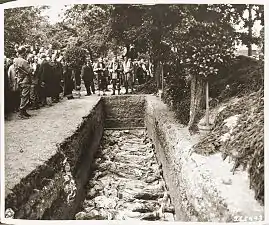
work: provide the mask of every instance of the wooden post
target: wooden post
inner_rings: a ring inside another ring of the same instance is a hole
[[[206,82],[206,125],[209,129],[209,88],[208,79]]]

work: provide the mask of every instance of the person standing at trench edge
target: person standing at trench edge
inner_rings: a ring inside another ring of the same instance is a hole
[[[21,98],[19,112],[19,117],[25,119],[30,117],[31,115],[27,113],[27,111],[26,110],[30,101],[31,76],[32,72],[30,65],[27,61],[26,59],[27,55],[26,49],[24,47],[20,47],[18,50],[18,58],[14,58],[14,66],[18,79],[18,83],[20,91]]]
[[[118,95],[120,95],[120,73],[122,69],[120,65],[116,56],[115,56],[109,67],[110,73],[111,71],[112,81],[112,85],[113,91],[112,95],[115,95],[115,91],[117,88],[118,92]]]
[[[125,57],[125,60],[123,64],[124,72],[124,85],[126,90],[125,94],[128,94],[128,90],[130,87],[131,91],[132,94],[133,90],[133,64],[131,60],[131,58],[129,58]]]
[[[91,63],[89,59],[88,59],[86,63],[87,64],[83,66],[81,72],[81,76],[84,82],[85,87],[87,91],[87,95],[85,96],[88,96],[92,94],[92,93],[95,94],[94,81],[93,82],[94,74],[93,69]]]
[[[103,91],[103,95],[107,95],[105,94],[106,84],[106,80],[104,72],[105,72],[105,66],[103,62],[103,59],[101,58],[99,58],[98,62],[95,64],[94,71],[95,72],[97,73],[98,89],[99,93],[98,95],[100,96],[100,91]]]

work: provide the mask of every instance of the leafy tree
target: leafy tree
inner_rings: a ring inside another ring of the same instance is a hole
[[[111,24],[111,10],[114,8],[110,5],[96,5],[82,4],[80,5],[75,5],[66,11],[64,23],[65,23],[65,30],[70,29],[74,29],[76,35],[81,43],[81,46],[91,52],[96,57],[101,54],[105,54],[109,49],[113,47],[109,36],[111,29],[110,22]]]
[[[45,22],[45,18],[40,15],[43,9],[48,8],[45,6],[41,7],[22,7],[6,9],[4,11],[4,31],[5,53],[8,57],[14,55],[14,48],[15,44],[32,44],[37,43],[42,41],[38,35],[37,36],[40,26]]]
[[[65,54],[64,56],[67,63],[74,69],[81,68],[84,63],[85,63],[87,55],[86,51],[82,48],[74,45],[69,47],[68,47],[65,52]]]
[[[179,48],[180,61],[184,69],[186,74],[190,76],[191,84],[191,92],[190,115],[189,126],[190,130],[195,129],[195,125],[197,121],[197,117],[200,109],[204,106],[204,98],[205,82],[209,77],[218,75],[218,67],[219,69],[226,60],[227,63],[232,56],[233,58],[234,46],[232,34],[217,24],[204,22],[196,22],[190,27],[189,31],[182,35]]]
[[[259,37],[255,37],[253,33],[253,27],[256,21],[260,21],[260,25],[264,26],[264,6],[262,5],[246,4],[238,5],[234,4],[233,6],[232,4],[233,11],[233,15],[237,20],[238,21],[242,21],[243,23],[243,28],[247,28],[247,32],[240,32],[239,35],[240,40],[241,39],[242,43],[248,47],[248,55],[251,56],[252,54],[252,44],[259,44]],[[246,19],[244,16],[246,11],[248,15]]]

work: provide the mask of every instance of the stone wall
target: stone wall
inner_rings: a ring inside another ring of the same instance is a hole
[[[263,216],[263,208],[254,200],[254,195],[248,187],[246,177],[241,174],[234,175],[229,171],[229,167],[227,163],[223,162],[220,155],[214,155],[210,157],[204,157],[192,152],[192,146],[197,143],[201,137],[198,135],[190,136],[187,128],[177,123],[174,115],[159,98],[152,96],[146,96],[146,107],[145,122],[148,134],[155,146],[157,157],[162,165],[163,173],[170,196],[175,207],[176,219],[181,221],[218,222],[224,222],[239,221],[247,218],[254,219],[255,217],[260,218]],[[230,181],[225,181],[225,174],[229,174]],[[239,180],[245,180],[241,184]]]
[[[15,186],[11,193],[6,197],[5,208],[11,208],[15,213],[14,218],[19,219],[72,219],[80,202],[84,197],[84,185],[87,181],[91,170],[91,163],[100,141],[103,133],[104,121],[104,113],[102,100],[100,100],[91,111],[89,114],[84,116],[82,124],[78,124],[78,128],[72,135],[59,145],[57,153],[50,158],[50,159],[30,173],[27,177],[23,178],[19,184]],[[66,199],[66,194],[64,193],[63,162],[66,158],[69,164],[70,164],[72,176],[76,182],[77,193],[75,199],[71,204],[67,204]]]
[[[144,96],[132,95],[125,95],[123,96],[117,96],[105,97],[103,98],[105,105],[106,120],[105,124],[105,128],[121,128],[126,127],[124,128],[133,127],[144,127],[144,117],[145,109],[144,111],[145,98]]]

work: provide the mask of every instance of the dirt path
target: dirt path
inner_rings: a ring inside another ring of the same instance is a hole
[[[61,142],[75,131],[77,127],[82,121],[82,117],[88,114],[92,108],[98,101],[101,98],[96,95],[92,96],[83,96],[79,99],[69,100],[62,100],[60,103],[33,111],[28,112],[34,116],[26,120],[19,120],[15,114],[10,121],[5,121],[5,196],[10,193],[10,190],[24,177],[37,167],[47,160],[57,151],[56,144]]]

